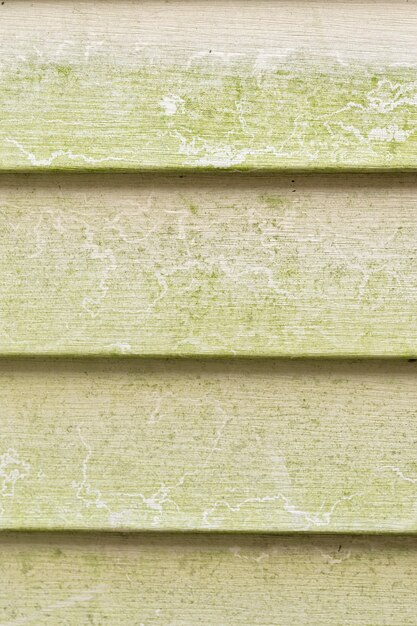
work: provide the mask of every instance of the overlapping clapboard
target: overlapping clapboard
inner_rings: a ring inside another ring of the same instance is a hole
[[[21,0],[2,4],[0,157],[3,169],[93,169],[168,170],[217,168],[255,170],[415,169],[417,152],[415,63],[417,20],[414,2],[373,0],[350,2],[335,0],[259,0],[172,1],[146,0],[142,2],[97,0],[29,3]]]
[[[0,229],[0,354],[4,356],[269,357],[412,357],[417,356],[417,184],[413,170],[417,162],[417,75],[414,57],[417,48],[415,3],[396,2],[388,13],[384,2],[188,2],[41,2],[33,5],[23,0],[2,5],[0,100]],[[289,375],[289,388],[271,364],[271,378],[255,377],[256,364],[236,375],[235,404],[224,407],[222,396],[229,382],[203,397],[198,364],[190,381],[190,413],[183,407],[181,364],[174,365],[179,378],[168,384],[163,371],[155,383],[158,393],[148,393],[152,372],[133,382],[138,396],[131,414],[127,397],[117,389],[118,361],[108,374],[109,403],[118,407],[103,413],[109,440],[96,442],[88,436],[97,404],[92,395],[77,419],[77,397],[68,418],[71,477],[53,467],[53,504],[43,492],[46,471],[37,465],[33,435],[45,421],[44,406],[36,407],[24,383],[26,374],[11,367],[17,404],[10,398],[4,421],[18,412],[17,426],[2,429],[5,441],[0,468],[3,485],[2,526],[89,526],[118,527],[310,529],[414,528],[414,514],[405,515],[401,507],[412,497],[415,481],[409,422],[403,443],[411,449],[398,461],[378,446],[370,467],[356,464],[354,449],[348,447],[370,388],[358,383],[353,364],[341,383],[359,395],[352,408],[333,406],[337,440],[345,427],[344,447],[336,446],[341,482],[322,458],[316,471],[333,476],[331,486],[309,472],[297,483],[303,450],[298,451],[291,471],[293,431],[299,426],[305,448],[316,420],[327,421],[313,405],[325,388],[331,405],[341,390],[326,375],[300,398],[295,391],[305,378]],[[139,466],[121,471],[119,483],[133,482],[123,497],[114,471],[112,447],[121,417],[128,414],[142,443],[148,423],[151,441],[163,442],[170,455],[144,447],[141,472],[141,488],[135,488]],[[55,421],[64,392],[52,369],[45,379],[36,366],[32,374],[53,398],[48,446],[56,446]],[[199,425],[206,411],[201,447],[192,437],[169,444],[161,430],[163,421]],[[241,485],[230,499],[222,490],[225,476],[231,490],[240,474],[237,438],[247,442]],[[370,412],[391,427],[382,390]],[[402,419],[409,420],[412,404],[409,394],[397,404],[397,389],[391,395]],[[245,389],[260,399],[268,379],[268,402],[253,413]],[[253,480],[260,487],[264,471],[268,487],[256,493],[247,485],[251,458],[255,462]],[[364,494],[374,481],[383,512]],[[106,489],[96,486],[89,473],[96,462]],[[318,436],[331,460],[333,433]],[[400,370],[401,387],[409,385],[411,366]],[[101,385],[88,365],[87,389]],[[383,370],[381,389],[393,389],[389,371]],[[192,450],[204,461],[199,471],[193,466]],[[77,367],[68,371],[72,386],[78,386]],[[41,498],[25,501],[25,488]],[[378,430],[372,423],[368,440],[375,440]],[[202,480],[199,496],[191,491]],[[28,451],[22,442],[30,431]],[[109,457],[108,472],[100,465]]]
[[[0,537],[2,576],[0,591],[0,613],[3,626],[17,626],[21,624],[61,625],[96,624],[137,624],[194,626],[200,621],[208,626],[243,626],[284,624],[291,626],[303,626],[307,620],[316,626],[330,626],[336,623],[358,626],[394,624],[404,626],[415,626],[415,610],[417,550],[416,538],[350,537],[267,537],[180,535],[138,535],[68,534],[37,535],[23,533]]]
[[[412,357],[417,356],[417,184],[413,171],[416,160],[417,75],[414,60],[417,26],[413,3],[397,2],[387,15],[385,3],[262,3],[236,2],[169,3],[151,2],[16,2],[3,5],[0,143],[0,226],[3,237],[0,252],[0,354],[4,356],[269,357]],[[38,361],[22,370],[9,360],[2,370],[7,408],[3,418],[1,463],[2,527],[263,530],[411,530],[416,526],[412,504],[417,477],[413,454],[413,364],[362,369],[351,363],[339,378],[332,366],[255,363],[224,368],[194,363],[189,371],[177,361],[170,366],[126,365],[117,360],[104,371],[85,360],[85,384],[75,361],[64,371]],[[402,446],[394,445],[391,429],[403,433]]]
[[[9,2],[1,8],[0,168],[4,171],[133,171],[132,177],[68,178],[1,178],[0,193],[3,244],[0,251],[1,285],[0,352],[4,354],[74,354],[309,356],[413,356],[417,355],[416,176],[323,176],[326,171],[415,170],[417,163],[417,16],[415,2],[226,2],[116,2],[67,0],[63,2]],[[235,169],[251,172],[240,178]],[[322,174],[299,175],[297,170]]]
[[[344,533],[416,533],[417,425],[417,3],[413,1],[191,0],[186,2],[85,0],[40,1],[6,0],[0,6],[0,524],[1,624],[186,624],[252,624],[321,625],[415,624],[415,539],[346,537]],[[296,538],[241,537],[240,533],[299,533]],[[234,533],[226,536],[176,536],[171,531]],[[164,531],[168,534],[118,536],[107,531]],[[15,534],[20,531],[64,531],[55,535]]]

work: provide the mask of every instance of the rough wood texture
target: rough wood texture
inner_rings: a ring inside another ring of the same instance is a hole
[[[0,354],[17,354],[248,355],[302,356],[306,355],[411,356],[417,355],[417,211],[417,181],[415,175],[285,176],[212,175],[164,178],[106,174],[102,176],[5,176],[0,179],[0,229],[3,237],[0,249]]]
[[[2,169],[176,169],[180,168],[305,169],[416,169],[417,157],[417,2],[408,0],[355,2],[258,0],[172,1],[36,1],[9,0],[0,6],[2,72],[0,76],[0,165]]]
[[[416,626],[415,601],[417,590],[417,544],[415,538],[289,537],[252,538],[239,536],[123,536],[39,534],[0,536],[0,618],[2,626],[19,626],[25,624],[41,624],[47,626],[96,626],[122,624],[128,626],[197,626],[285,626]]]
[[[5,360],[0,363],[0,395],[2,402],[0,437],[0,527],[4,529],[160,529],[274,532],[302,531],[333,532],[416,532],[415,506],[417,487],[416,442],[417,364],[405,362],[259,361],[96,360]]]
[[[415,625],[417,542],[416,538],[348,536],[344,533],[416,533],[417,359],[356,361],[299,359],[153,360],[148,356],[417,357],[417,175],[392,170],[417,170],[417,1],[232,0],[87,0],[7,0],[0,4],[0,565],[0,626],[27,624],[161,626],[400,626]],[[142,359],[44,359],[48,356],[123,356]],[[72,534],[12,531],[80,531]],[[346,177],[328,171],[355,170]],[[295,531],[297,538],[272,535]]]

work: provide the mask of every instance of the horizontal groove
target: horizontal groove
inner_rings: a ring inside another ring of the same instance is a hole
[[[53,176],[66,175],[70,176],[79,175],[92,175],[97,176],[116,175],[131,175],[160,177],[205,176],[227,175],[232,176],[278,176],[282,175],[325,176],[349,175],[356,176],[389,175],[411,175],[417,173],[417,165],[401,166],[369,167],[346,165],[340,165],[333,167],[321,167],[309,166],[303,167],[281,166],[273,168],[269,167],[186,167],[120,167],[116,166],[110,167],[87,167],[83,166],[75,167],[44,167],[40,166],[22,167],[2,167],[0,162],[0,176],[32,176],[42,175]]]
[[[19,371],[27,369],[40,372],[44,366],[47,371],[51,371],[51,365],[69,370],[73,367],[77,369],[87,367],[92,371],[96,369],[107,369],[114,364],[116,372],[118,367],[134,371],[135,365],[145,370],[155,370],[161,367],[166,367],[174,370],[195,372],[198,364],[208,371],[237,370],[248,368],[267,372],[275,365],[281,369],[286,367],[290,370],[308,370],[310,366],[319,366],[322,370],[331,372],[354,368],[360,371],[372,369],[376,372],[393,372],[392,366],[398,366],[399,371],[411,371],[417,367],[417,358],[399,357],[371,357],[367,358],[355,357],[304,357],[296,358],[269,356],[244,356],[220,357],[203,355],[199,356],[188,355],[183,357],[164,355],[138,356],[117,354],[110,357],[99,355],[45,355],[39,354],[31,355],[24,354],[20,355],[0,355],[0,367],[4,372],[8,369]],[[410,364],[410,368],[404,364]]]
[[[242,529],[219,529],[203,530],[191,528],[181,528],[169,527],[157,530],[153,528],[129,528],[119,527],[112,529],[105,527],[93,527],[89,528],[72,526],[68,527],[59,526],[49,527],[26,526],[20,529],[15,526],[0,528],[0,546],[2,539],[10,537],[41,537],[51,535],[58,538],[67,536],[84,538],[99,536],[104,538],[119,537],[146,538],[158,540],[163,537],[168,543],[174,538],[197,539],[228,539],[232,537],[253,538],[263,538],[288,539],[296,541],[301,538],[307,540],[314,538],[321,539],[330,539],[347,537],[354,538],[381,538],[381,542],[390,538],[415,538],[417,551],[417,530],[408,530],[384,529],[378,530],[365,528],[356,530],[346,529],[332,531],[324,530],[300,530],[296,531],[260,529],[256,528]]]
[[[291,363],[300,362],[310,363],[321,362],[334,364],[336,362],[357,363],[361,362],[390,363],[406,362],[412,364],[417,362],[417,354],[412,353],[408,355],[354,354],[300,354],[294,355],[282,354],[246,354],[218,353],[202,354],[198,353],[192,354],[137,354],[131,353],[127,354],[98,352],[94,353],[74,352],[49,352],[45,353],[39,352],[29,352],[15,353],[0,353],[0,362],[34,362],[51,361],[55,363],[70,361],[91,363],[110,362],[122,362],[129,361],[146,363],[171,362],[179,363],[218,362],[245,363],[264,362],[268,363],[273,362]]]
[[[131,531],[100,529],[33,529],[20,530],[16,529],[0,529],[0,544],[15,540],[22,543],[26,542],[35,545],[48,545],[50,538],[72,547],[78,542],[87,544],[96,538],[101,540],[107,544],[125,542],[133,545],[137,542],[146,541],[173,546],[178,545],[193,545],[197,546],[209,542],[219,545],[223,544],[229,544],[233,538],[250,541],[265,540],[269,539],[279,544],[280,540],[284,541],[288,544],[299,545],[313,541],[313,542],[354,541],[360,542],[369,539],[375,546],[384,545],[389,541],[401,543],[402,539],[415,543],[415,548],[417,552],[417,533],[403,532],[365,532],[361,533],[343,532],[292,532],[270,533],[266,531],[206,531],[184,530],[179,531],[171,530],[164,531],[146,530]]]
[[[406,185],[417,184],[417,164],[415,169],[404,169],[390,168],[382,169],[372,168],[364,170],[356,169],[310,169],[305,170],[295,169],[286,170],[276,169],[250,169],[246,170],[231,168],[209,168],[149,169],[145,170],[137,169],[126,170],[116,169],[105,170],[71,169],[46,169],[10,170],[2,169],[0,163],[0,187],[3,182],[15,182],[21,185],[39,185],[64,182],[69,184],[75,181],[79,184],[93,184],[99,182],[101,187],[130,184],[136,181],[142,183],[146,180],[155,181],[172,181],[184,179],[184,184],[188,182],[197,183],[202,185],[224,180],[236,182],[243,182],[258,181],[264,179],[266,183],[272,186],[276,177],[290,182],[289,178],[301,175],[310,188],[316,182],[316,186],[322,187],[333,186],[340,188],[352,185],[350,179],[361,186],[381,188],[380,186],[397,188]],[[349,179],[345,178],[348,173]]]

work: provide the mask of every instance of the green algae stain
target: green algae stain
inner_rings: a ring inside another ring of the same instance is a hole
[[[274,195],[269,194],[265,194],[260,197],[262,202],[264,202],[267,207],[271,209],[281,209],[286,206],[286,203],[284,198]]]
[[[257,176],[257,192],[236,187],[226,190],[221,186],[190,187],[185,194],[182,182],[167,195],[154,189],[156,211],[148,209],[148,191],[138,189],[134,209],[128,209],[122,188],[115,207],[114,197],[95,192],[87,199],[67,188],[56,198],[53,188],[46,196],[33,196],[28,188],[13,192],[1,205],[0,229],[4,236],[0,259],[3,280],[1,292],[1,343],[3,353],[32,353],[181,354],[351,354],[366,355],[378,353],[408,355],[415,352],[414,328],[416,279],[410,265],[410,250],[414,250],[415,230],[410,204],[402,206],[401,218],[404,227],[393,233],[386,221],[387,206],[367,204],[367,211],[379,216],[365,239],[357,228],[365,203],[360,194],[350,196],[340,207],[327,195],[291,194],[292,180],[272,186],[272,177],[263,189]],[[395,338],[381,340],[382,328],[391,328]],[[36,408],[31,413],[35,424],[40,420]],[[388,253],[381,243],[389,235]],[[299,181],[305,187],[307,177]]]
[[[56,65],[55,68],[58,74],[59,75],[63,78],[68,79],[71,74],[72,76],[73,72],[73,67],[70,65]]]
[[[226,66],[219,63],[187,65],[157,66],[140,59],[136,70],[92,61],[85,64],[47,63],[34,59],[6,66],[0,80],[0,155],[3,168],[79,168],[88,169],[161,168],[174,169],[184,167],[204,169],[220,168],[247,169],[299,168],[306,169],[355,168],[415,168],[417,152],[417,73],[414,68],[394,67],[378,68],[355,64],[348,66],[338,65],[327,58],[313,60],[295,58],[287,61],[285,67],[257,72],[249,62]]]

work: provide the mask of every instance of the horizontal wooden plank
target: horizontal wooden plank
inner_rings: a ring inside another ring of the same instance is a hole
[[[303,626],[307,623],[316,626],[370,626],[415,626],[417,544],[415,538],[357,537],[281,537],[132,535],[128,536],[78,535],[55,534],[24,534],[0,535],[0,568],[2,579],[0,590],[0,618],[2,626],[18,626],[22,624],[65,626],[120,624],[143,626],[194,626],[201,623],[207,626]]]
[[[219,175],[168,177],[105,174],[101,176],[5,176],[0,179],[0,354],[129,354],[134,355],[417,356],[417,211],[417,180],[415,175],[279,176]]]
[[[417,363],[365,361],[356,362],[261,360],[189,360],[34,360],[0,360],[0,395],[3,404],[0,419],[0,527],[4,529],[61,529],[196,530],[277,532],[416,532],[417,526],[415,511],[417,472],[415,453],[416,443]]]
[[[417,3],[413,0],[347,2],[320,0],[311,1],[251,0],[134,1],[22,0],[3,3],[0,14],[2,71],[0,77],[0,168],[4,170],[65,169],[176,169],[181,168],[304,169],[417,169]]]

